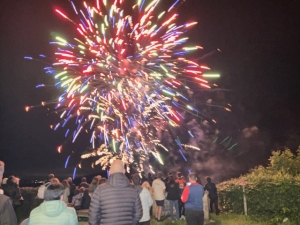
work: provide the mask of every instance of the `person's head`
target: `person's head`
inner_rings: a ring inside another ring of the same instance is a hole
[[[190,182],[196,182],[198,178],[197,179],[197,174],[193,173],[190,173],[188,176]]]
[[[83,193],[86,189],[84,187],[80,187],[79,189],[79,193]]]
[[[54,174],[48,174],[48,179],[50,182],[52,178],[53,179],[55,177]]]
[[[63,195],[65,187],[64,189],[64,186],[60,183],[51,183],[46,189],[45,191],[44,198],[45,201],[60,200],[62,195]]]
[[[60,182],[58,178],[53,178],[49,181],[53,184],[59,184]]]
[[[16,181],[16,177],[12,175],[13,176],[9,176],[6,182],[8,186],[9,185],[13,185],[17,184]]]
[[[67,180],[69,183],[72,183],[72,178],[70,177],[68,177]]]
[[[164,176],[162,172],[160,172],[157,174],[157,178],[162,179]]]
[[[181,172],[177,172],[177,176],[178,178],[182,178],[182,173]]]
[[[169,172],[168,175],[168,177],[173,176],[172,172]]]
[[[110,172],[110,174],[119,173],[125,173],[124,166],[123,162],[121,160],[117,159],[116,160],[115,159],[111,165]]]
[[[174,176],[169,176],[168,184],[169,182],[170,184],[175,183],[175,181],[173,177]]]
[[[63,180],[61,183],[63,184],[64,188],[69,188],[69,182],[67,180]]]
[[[140,184],[141,179],[140,178],[138,174],[136,174],[132,176],[132,181],[135,186],[139,186]]]
[[[106,183],[107,178],[106,180],[106,178],[101,178],[99,182],[99,185]]]
[[[207,182],[211,182],[211,178],[210,177],[206,177]]]
[[[87,181],[86,177],[82,177],[81,180],[81,182],[87,182]]]

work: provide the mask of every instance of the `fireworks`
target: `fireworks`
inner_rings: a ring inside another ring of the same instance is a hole
[[[64,19],[72,24],[79,34],[72,42],[56,36],[56,41],[50,43],[58,45],[55,55],[55,61],[52,66],[45,68],[46,73],[53,74],[56,81],[55,86],[63,93],[58,97],[55,107],[60,116],[60,120],[52,129],[65,128],[66,132],[65,137],[71,137],[73,144],[83,131],[90,133],[90,142],[93,150],[82,155],[82,159],[96,157],[95,165],[100,164],[104,170],[115,158],[119,158],[128,164],[135,164],[140,168],[143,162],[152,154],[159,162],[164,163],[157,148],[169,151],[166,147],[162,145],[158,134],[160,130],[166,130],[166,126],[179,127],[184,117],[182,111],[197,113],[197,109],[190,104],[187,97],[190,83],[197,83],[199,88],[210,88],[209,84],[203,77],[203,72],[210,69],[184,57],[191,51],[202,50],[202,46],[191,46],[187,44],[188,37],[184,34],[198,22],[192,22],[179,25],[175,22],[179,15],[174,12],[180,1],[175,1],[166,11],[158,12],[156,7],[161,4],[162,0],[138,0],[130,9],[126,0],[102,1],[96,0],[94,5],[89,5],[84,1],[81,9],[70,1],[75,13],[75,19],[58,9],[54,11]],[[199,150],[199,148],[181,143],[179,139],[175,139],[184,160],[183,148]],[[68,128],[70,123],[77,124],[74,129]],[[63,151],[63,146],[58,146],[58,152]],[[65,167],[69,163],[68,156]],[[190,131],[189,136],[194,137]],[[27,112],[31,107],[26,107]]]

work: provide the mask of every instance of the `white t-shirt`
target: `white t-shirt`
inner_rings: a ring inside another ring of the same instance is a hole
[[[160,200],[164,200],[165,198],[164,191],[166,188],[166,187],[163,181],[159,179],[157,179],[153,181],[152,186],[152,187],[154,191],[154,196],[155,200],[160,201]]]

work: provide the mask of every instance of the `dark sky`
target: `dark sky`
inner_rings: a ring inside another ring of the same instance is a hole
[[[212,56],[210,60],[210,66],[221,73],[222,77],[217,83],[224,88],[232,90],[231,95],[232,102],[241,114],[243,127],[257,126],[265,142],[265,155],[269,154],[270,150],[288,146],[294,150],[300,143],[300,93],[299,89],[300,81],[300,35],[299,31],[300,23],[300,1],[284,0],[186,0],[186,4],[181,6],[182,18],[197,20],[200,24],[190,32],[191,40],[200,44],[205,47],[205,51],[211,51],[217,48],[221,49],[223,53]],[[45,109],[38,109],[25,113],[24,106],[38,104],[42,101],[55,98],[55,90],[46,90],[35,89],[36,84],[53,82],[51,77],[43,74],[43,63],[23,60],[24,55],[37,56],[42,53],[50,56],[53,50],[49,44],[55,34],[59,33],[71,38],[73,30],[71,25],[57,16],[53,11],[54,6],[58,6],[71,13],[72,9],[67,0],[0,0],[0,7],[0,146],[0,160],[5,161],[7,174],[28,175],[39,175],[51,172],[70,175],[73,169],[63,170],[66,154],[57,155],[56,148],[63,140],[62,135],[58,132],[52,132],[49,127],[51,119],[46,115]]]

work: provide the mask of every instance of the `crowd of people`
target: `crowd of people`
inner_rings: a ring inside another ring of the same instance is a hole
[[[103,178],[99,175],[94,177],[90,184],[85,177],[81,177],[81,182],[77,187],[73,182],[71,177],[61,181],[52,174],[48,174],[48,179],[39,187],[37,197],[44,200],[42,203],[31,211],[29,218],[22,222],[22,225],[48,224],[77,225],[78,221],[76,211],[81,210],[88,210],[89,225],[106,225],[110,224],[119,225],[133,224],[144,225],[150,225],[151,214],[154,216],[156,221],[160,222],[167,218],[162,214],[163,208],[169,207],[168,214],[173,224],[178,219],[186,220],[187,225],[204,225],[204,219],[203,204],[202,200],[205,190],[209,191],[210,205],[210,209],[217,214],[219,214],[217,190],[215,184],[211,182],[211,178],[207,177],[207,184],[203,187],[199,178],[196,173],[189,173],[187,181],[179,171],[177,174],[169,173],[166,177],[161,171],[154,175],[150,173],[147,175],[143,172],[140,174],[133,174],[128,178],[125,174],[124,166],[122,160],[115,160],[112,164],[109,173],[109,179]],[[11,176],[2,181],[4,169],[4,163],[0,160],[0,225],[9,224],[17,224],[15,209],[21,204],[23,199],[20,193],[18,182],[18,178]]]

